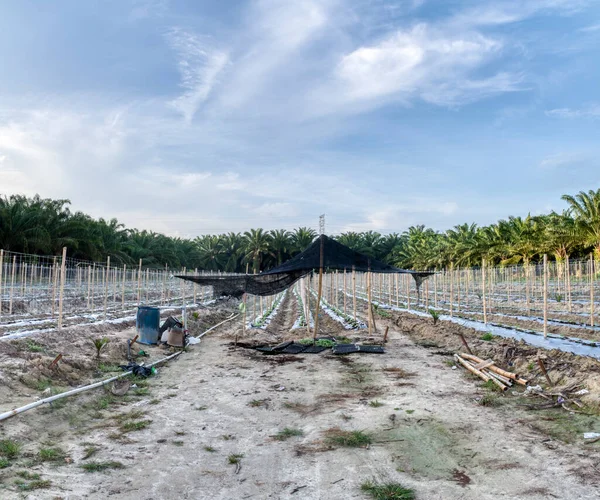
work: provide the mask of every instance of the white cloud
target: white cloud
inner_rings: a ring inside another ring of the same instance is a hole
[[[546,111],[547,116],[563,118],[582,118],[586,117],[591,118],[600,118],[600,104],[591,104],[584,108],[558,108]]]
[[[519,90],[520,76],[504,72],[484,78],[477,78],[472,74],[483,65],[499,55],[503,47],[503,41],[475,32],[453,33],[425,24],[420,24],[408,30],[398,30],[376,45],[360,47],[342,58],[335,71],[345,98],[349,101],[372,100],[391,97],[407,103],[417,97],[436,104],[451,105],[470,101],[492,93]]]
[[[183,114],[187,122],[191,121],[202,103],[206,101],[217,82],[220,75],[228,63],[229,57],[227,53],[210,47],[207,40],[179,28],[170,31],[167,35],[168,41],[177,54],[178,58],[178,68],[182,77],[181,87],[185,89],[183,94],[171,103],[174,108]]]
[[[573,166],[582,162],[586,158],[580,153],[560,153],[548,156],[541,161],[539,167],[545,169],[549,169],[560,168],[564,167]]]

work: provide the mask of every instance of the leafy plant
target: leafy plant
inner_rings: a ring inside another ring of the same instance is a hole
[[[487,332],[481,336],[480,339],[484,341],[489,341],[493,340],[494,336],[489,332]]]
[[[434,326],[435,325],[438,323],[440,317],[440,313],[437,311],[433,309],[429,309],[429,311],[428,311],[432,318]]]
[[[561,303],[563,299],[563,295],[557,293],[555,296],[555,298],[556,302]]]
[[[60,448],[43,448],[39,450],[39,457],[41,461],[48,462],[58,462],[63,461],[67,454]]]
[[[384,404],[377,400],[374,400],[369,402],[369,406],[377,408],[383,406]]]
[[[109,342],[111,340],[107,337],[101,337],[103,338],[93,339],[92,342],[96,350],[96,357],[100,359],[100,354],[101,352]]]

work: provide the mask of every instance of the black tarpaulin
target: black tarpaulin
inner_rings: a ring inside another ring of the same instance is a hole
[[[324,235],[320,235],[312,244],[299,254],[281,265],[257,275],[203,276],[175,276],[205,286],[213,286],[217,295],[241,296],[245,292],[255,295],[263,296],[276,294],[288,288],[305,275],[322,267],[325,272],[332,270],[341,270],[362,272],[411,274],[414,278],[418,288],[426,277],[433,272],[420,272],[400,269],[362,254]]]

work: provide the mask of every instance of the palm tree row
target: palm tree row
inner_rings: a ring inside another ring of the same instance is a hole
[[[142,258],[145,266],[214,270],[229,272],[258,272],[276,266],[305,249],[315,239],[316,231],[302,226],[294,231],[253,229],[246,232],[202,236],[192,239],[173,238],[146,230],[127,229],[115,219],[95,219],[81,212],[71,213],[68,200],[55,200],[15,195],[0,198],[0,248],[7,251],[58,256],[63,246],[68,246],[71,257],[87,260],[101,261],[110,255],[113,261],[134,265]],[[560,261],[570,257],[583,257],[592,252],[600,260],[600,189],[561,197],[568,205],[561,213],[522,217],[509,217],[488,226],[464,223],[442,233],[421,225],[410,227],[406,232],[383,235],[373,231],[344,233],[335,237],[338,241],[360,252],[400,267],[422,270],[443,268],[449,266],[471,267],[480,265],[483,259],[497,265],[528,264],[547,254]]]

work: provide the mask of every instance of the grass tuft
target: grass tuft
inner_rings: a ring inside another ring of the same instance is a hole
[[[140,420],[138,421],[130,421],[124,422],[120,427],[121,432],[130,432],[139,431],[145,429],[153,420]]]
[[[385,404],[377,400],[374,400],[369,402],[369,406],[373,407],[375,408],[380,407],[384,405]]]
[[[90,473],[95,472],[102,472],[111,469],[121,469],[125,467],[121,462],[115,461],[108,461],[106,462],[90,462],[86,464],[80,466],[83,470]]]
[[[288,428],[286,427],[275,435],[272,437],[276,440],[280,441],[284,441],[290,438],[290,437],[303,436],[304,434],[302,430],[300,429]]]
[[[214,447],[210,446],[204,446],[203,449],[208,452],[210,452],[212,453],[217,451]]]
[[[231,464],[238,464],[244,456],[244,454],[230,454],[228,457],[228,463]]]
[[[63,461],[67,454],[60,448],[43,448],[39,450],[39,457],[41,461],[48,462],[56,462]]]
[[[326,439],[326,443],[332,446],[352,447],[354,448],[365,447],[373,442],[370,435],[359,430],[357,431],[345,431],[338,428],[332,428],[325,431]]]
[[[404,487],[398,483],[393,482],[385,483],[377,483],[371,480],[362,483],[361,488],[362,491],[370,495],[374,500],[415,500],[415,494],[413,490]]]
[[[15,441],[8,439],[0,440],[0,455],[2,455],[8,459],[13,459],[17,457],[21,449],[21,445]]]
[[[29,491],[39,489],[47,489],[51,487],[51,481],[47,480],[41,480],[37,479],[28,483],[24,481],[20,480],[16,480],[15,483],[21,491]]]
[[[487,332],[479,338],[484,341],[489,341],[493,340],[494,336],[489,332]]]

